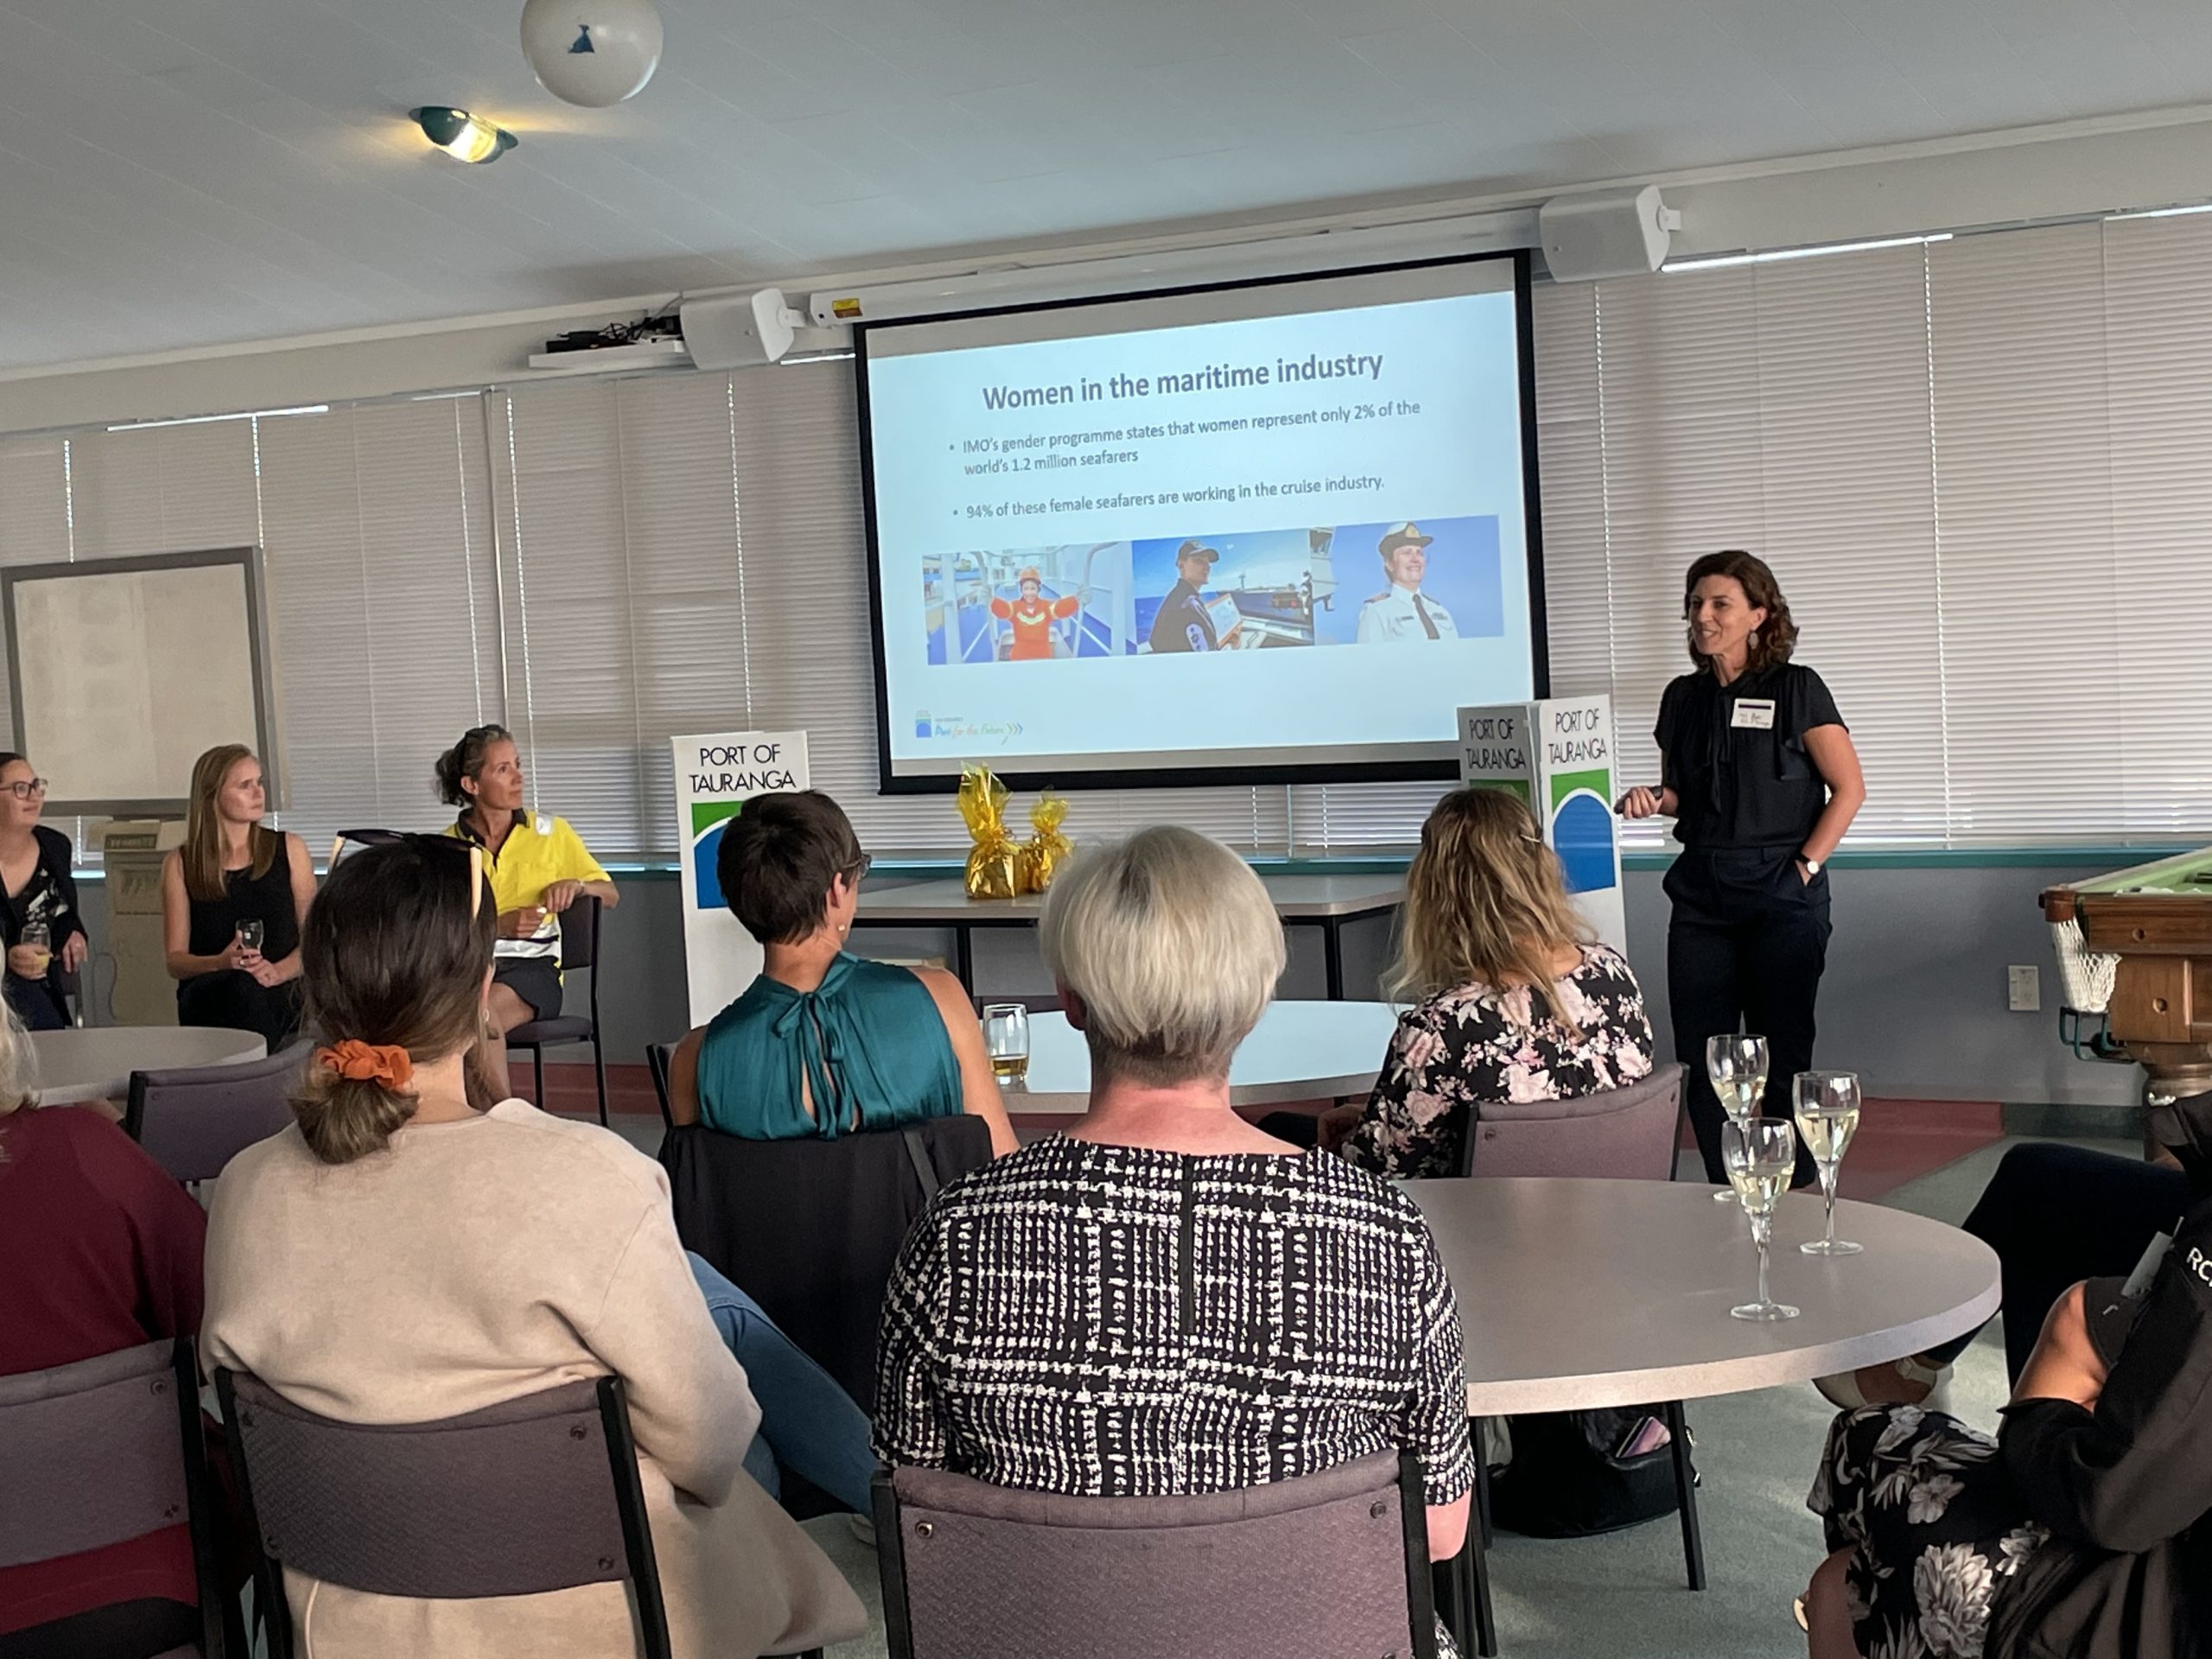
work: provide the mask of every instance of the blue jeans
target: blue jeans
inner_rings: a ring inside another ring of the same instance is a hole
[[[696,1254],[686,1253],[696,1281],[725,1343],[742,1367],[762,1414],[760,1427],[745,1457],[745,1468],[772,1497],[780,1496],[780,1468],[801,1477],[856,1514],[869,1514],[875,1461],[870,1446],[870,1423],[850,1397],[825,1370],[789,1341],[754,1301]]]

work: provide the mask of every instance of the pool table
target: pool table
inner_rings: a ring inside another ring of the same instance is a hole
[[[2120,957],[2107,1017],[2112,1037],[2145,1068],[2153,1092],[2177,1096],[2212,1090],[2212,847],[2115,872],[2079,883],[2047,889],[2040,897],[2046,918],[2053,924],[2078,919],[2088,950]]]

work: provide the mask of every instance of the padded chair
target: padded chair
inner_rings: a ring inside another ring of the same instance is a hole
[[[187,1184],[215,1179],[236,1153],[292,1125],[289,1096],[313,1052],[313,1042],[302,1039],[270,1057],[226,1065],[137,1071],[131,1074],[123,1127],[174,1179]]]
[[[238,1471],[257,1547],[257,1602],[269,1610],[269,1659],[291,1659],[296,1645],[282,1573],[288,1567],[325,1582],[379,1595],[447,1599],[537,1594],[598,1583],[626,1584],[633,1599],[641,1659],[669,1659],[667,1621],[623,1387],[616,1376],[569,1383],[454,1418],[412,1424],[364,1425],[338,1422],[293,1405],[251,1375],[218,1370],[214,1381],[238,1450]]]
[[[1673,1180],[1682,1109],[1683,1067],[1669,1062],[1636,1083],[1587,1096],[1537,1103],[1484,1103],[1463,1143],[1459,1174],[1481,1178],[1548,1176]],[[1446,1619],[1462,1632],[1470,1616],[1475,1626],[1477,1652],[1486,1656],[1497,1651],[1485,1549],[1491,1540],[1489,1471],[1478,1456],[1478,1516],[1469,1529],[1469,1546],[1449,1566],[1449,1586],[1440,1586],[1440,1593],[1457,1608]],[[1681,1402],[1671,1402],[1658,1408],[1669,1427],[1688,1586],[1700,1592],[1707,1586],[1690,1438]]]
[[[874,1402],[878,1324],[889,1273],[906,1232],[940,1185],[990,1161],[989,1128],[980,1117],[956,1113],[901,1129],[790,1141],[749,1141],[696,1124],[675,1127],[664,1136],[659,1158],[669,1176],[674,1217],[682,1242],[756,1300],[780,1330],[836,1379],[866,1413]]]
[[[1554,1176],[1672,1180],[1682,1105],[1683,1067],[1669,1062],[1634,1084],[1578,1098],[1533,1103],[1484,1103],[1463,1141],[1459,1173],[1478,1177]]]
[[[1437,1649],[1420,1460],[1408,1452],[1373,1456],[1296,1479],[1225,1493],[1160,1498],[1075,1497],[1004,1490],[943,1471],[906,1468],[878,1474],[874,1493],[888,1659],[1216,1659],[1226,1654],[1433,1658]]]
[[[672,1116],[671,1099],[671,1072],[674,1044],[649,1044],[645,1049],[646,1063],[665,1130],[671,1130],[676,1127]]]
[[[526,1049],[532,1054],[535,1079],[535,1103],[542,1109],[546,1109],[543,1049],[551,1046],[587,1042],[592,1046],[599,1121],[605,1127],[609,1122],[606,1071],[600,1038],[599,975],[597,969],[602,905],[597,898],[581,898],[559,917],[562,944],[561,970],[591,969],[588,1017],[563,1014],[552,1019],[528,1021],[510,1030],[505,1039],[508,1050]]]
[[[158,1649],[159,1659],[244,1655],[243,1627],[220,1591],[216,1566],[213,1498],[206,1458],[194,1344],[183,1338],[153,1343],[47,1370],[0,1378],[0,1568],[11,1567],[99,1549],[185,1523],[189,1527],[198,1582],[198,1605],[181,1624],[197,1622],[194,1638]]]

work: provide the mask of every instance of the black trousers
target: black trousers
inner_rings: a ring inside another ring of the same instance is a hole
[[[1669,938],[1669,990],[1676,1058],[1685,1068],[1688,1109],[1708,1179],[1719,1185],[1726,1179],[1720,1155],[1720,1128],[1726,1116],[1706,1071],[1705,1045],[1708,1037],[1742,1031],[1768,1038],[1770,1069],[1763,1109],[1765,1116],[1790,1116],[1794,1076],[1812,1066],[1815,1033],[1815,1003],[1831,929],[1828,882],[1825,872],[1807,884],[1796,868],[1796,847],[1750,849],[1684,849],[1669,868],[1663,885],[1673,906]],[[1810,1154],[1800,1145],[1796,1181],[1801,1186],[1816,1179]]]
[[[2170,1229],[2195,1200],[2190,1182],[2180,1171],[2137,1160],[2053,1143],[2030,1142],[2008,1150],[1963,1228],[1989,1245],[2000,1259],[2002,1312],[2009,1375],[2016,1382],[2033,1350],[2048,1312],[2071,1285],[2086,1279],[2130,1274],[2155,1235]],[[1938,1359],[1954,1359],[1972,1335],[1933,1352]]]
[[[302,1018],[302,987],[297,979],[265,988],[244,971],[227,970],[198,976],[181,982],[177,992],[179,1024],[241,1030],[261,1034],[273,1055],[298,1031]]]

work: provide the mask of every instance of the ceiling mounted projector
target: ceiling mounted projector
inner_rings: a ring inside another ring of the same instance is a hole
[[[792,347],[796,328],[807,323],[806,316],[791,307],[781,289],[771,288],[747,296],[737,295],[684,301],[680,308],[680,325],[683,342],[697,368],[719,371],[777,362]]]
[[[1681,228],[1681,213],[1665,206],[1656,185],[1555,198],[1543,204],[1538,213],[1539,238],[1550,276],[1556,281],[1585,281],[1644,274],[1659,270],[1667,258],[1672,232]]]

